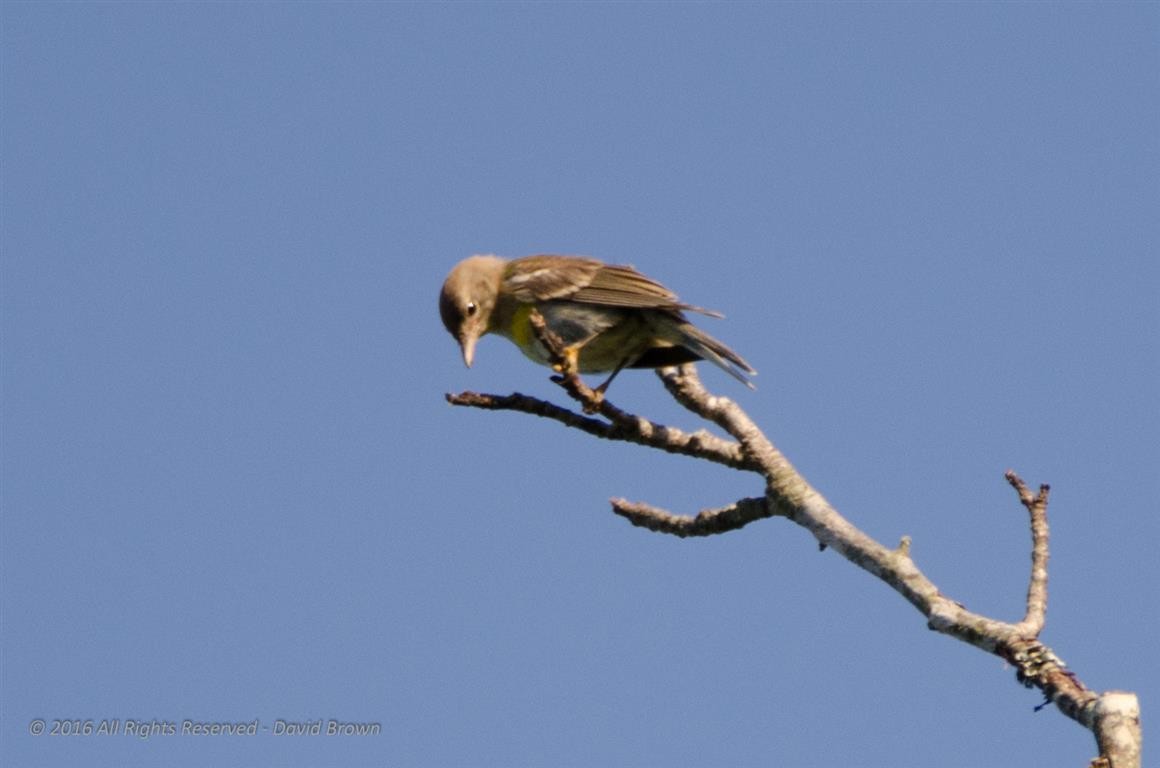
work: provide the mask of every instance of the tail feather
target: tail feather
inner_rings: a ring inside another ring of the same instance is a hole
[[[678,326],[682,345],[700,357],[718,366],[751,389],[756,388],[747,376],[757,374],[751,365],[729,347],[690,323],[683,323]]]

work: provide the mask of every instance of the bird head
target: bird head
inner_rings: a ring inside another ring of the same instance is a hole
[[[464,362],[468,367],[472,365],[476,343],[481,336],[489,331],[489,323],[498,298],[505,261],[497,256],[477,256],[466,258],[454,267],[444,282],[440,295],[439,308],[443,324],[460,346]]]

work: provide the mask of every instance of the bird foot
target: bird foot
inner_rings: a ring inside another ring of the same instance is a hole
[[[551,364],[551,368],[558,373],[566,376],[580,372],[578,360],[580,351],[580,346],[573,346],[563,349],[561,353],[562,361]]]

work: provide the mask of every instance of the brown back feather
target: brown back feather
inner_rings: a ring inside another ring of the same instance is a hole
[[[551,255],[537,255],[513,260],[508,264],[504,277],[504,284],[509,293],[520,301],[531,302],[559,299],[606,306],[661,309],[676,312],[687,310],[718,317],[719,313],[682,303],[677,296],[662,285],[640,273],[630,266],[605,264],[592,258]]]

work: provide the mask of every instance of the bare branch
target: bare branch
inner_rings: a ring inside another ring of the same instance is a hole
[[[624,517],[634,525],[658,532],[668,533],[682,538],[698,536],[704,536],[736,530],[753,521],[775,516],[764,497],[747,497],[725,507],[702,510],[695,517],[676,515],[643,502],[632,502],[622,499],[612,499],[613,512]]]
[[[598,419],[582,416],[574,412],[546,401],[519,393],[508,395],[497,395],[467,391],[457,394],[446,394],[445,398],[452,405],[466,406],[489,410],[513,410],[559,421],[567,426],[576,428],[598,437],[612,439],[612,425]]]
[[[498,395],[466,391],[458,394],[446,394],[445,398],[452,405],[473,407],[488,410],[511,410],[550,419],[600,438],[635,443],[670,453],[694,457],[743,471],[757,471],[755,463],[745,455],[738,444],[718,437],[704,430],[691,433],[634,416],[616,423],[609,423],[596,418],[584,416],[549,402],[523,394]]]
[[[1136,695],[1130,692],[1110,691],[1103,694],[1093,708],[1093,721],[1090,726],[1096,734],[1101,756],[1108,756],[1110,768],[1136,768],[1142,764],[1142,736],[1139,704]]]
[[[695,367],[691,363],[680,366],[660,369],[658,375],[666,388],[680,404],[697,415],[715,423],[740,442],[747,454],[751,456],[767,471],[776,468],[783,469],[789,466],[787,461],[773,446],[761,431],[735,402],[727,398],[713,395],[706,390],[701,383]]]
[[[549,349],[563,374],[555,379],[588,413],[600,413],[609,423],[519,394],[504,397],[471,393],[447,396],[451,404],[521,411],[549,418],[600,437],[633,442],[671,452],[698,457],[761,475],[765,482],[765,497],[745,498],[722,508],[704,510],[694,517],[676,515],[645,503],[612,499],[613,511],[637,526],[681,537],[704,536],[738,529],[758,519],[781,515],[810,530],[819,542],[891,586],[925,616],[929,628],[1001,657],[1015,666],[1017,678],[1024,686],[1038,688],[1061,712],[1093,731],[1103,760],[1114,768],[1140,768],[1139,705],[1134,694],[1119,692],[1097,693],[1086,687],[1052,650],[1038,640],[1046,618],[1048,545],[1047,509],[1049,488],[1044,484],[1034,496],[1015,472],[1005,475],[1028,512],[1032,539],[1031,568],[1025,617],[1015,624],[976,614],[942,594],[912,559],[912,541],[905,535],[896,549],[886,548],[844,518],[792,465],[735,402],[705,391],[692,364],[657,371],[668,392],[689,411],[716,424],[737,440],[736,444],[701,431],[691,434],[657,424],[614,407],[579,378],[556,339],[533,312],[533,326],[541,342]]]
[[[1049,533],[1047,518],[1047,506],[1050,487],[1045,484],[1040,486],[1038,494],[1033,496],[1024,482],[1012,471],[1008,470],[1005,476],[1007,480],[1017,492],[1021,502],[1029,513],[1032,538],[1032,564],[1027,596],[1027,611],[1024,619],[1019,624],[1020,630],[1030,637],[1037,637],[1041,633],[1045,623],[1047,600],[1047,568],[1049,553],[1048,545]]]

